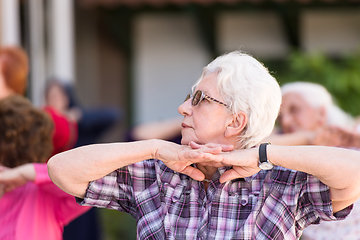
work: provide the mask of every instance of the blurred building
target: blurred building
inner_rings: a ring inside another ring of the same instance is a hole
[[[76,1],[66,0],[0,0],[0,44],[21,44],[29,51],[32,60],[31,85],[29,94],[33,101],[40,104],[43,83],[48,76],[55,76],[75,83],[81,102],[91,105],[106,104],[116,104],[126,110],[127,125],[178,116],[177,108],[201,73],[202,67],[219,54],[237,49],[243,49],[262,61],[275,62],[283,60],[292,49],[299,49],[307,52],[322,51],[334,57],[359,49],[360,43],[360,0],[246,0],[80,0]]]

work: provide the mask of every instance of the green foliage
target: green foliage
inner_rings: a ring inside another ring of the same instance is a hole
[[[100,211],[100,217],[104,234],[104,239],[107,240],[136,240],[136,220],[131,216],[126,213],[108,209],[98,209],[102,211]]]
[[[305,81],[318,83],[326,87],[333,96],[336,103],[343,109],[354,116],[360,115],[360,51],[348,55],[340,59],[332,59],[320,53],[313,54],[309,55],[301,52],[295,52],[290,55],[286,63],[287,69],[281,73],[275,75],[275,76],[281,85],[288,82],[299,81]]]

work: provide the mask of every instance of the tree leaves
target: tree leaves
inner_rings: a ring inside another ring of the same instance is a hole
[[[283,84],[288,82],[299,81],[305,81],[318,83],[326,87],[333,96],[336,103],[343,109],[354,116],[360,115],[360,50],[337,59],[329,57],[322,53],[307,54],[302,52],[294,52],[290,54],[287,60],[287,70],[277,76],[278,81]]]

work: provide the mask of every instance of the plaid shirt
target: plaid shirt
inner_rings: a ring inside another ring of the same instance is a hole
[[[345,218],[350,212],[351,206],[333,215],[330,197],[329,188],[314,177],[305,173],[277,167],[270,171],[262,171],[250,177],[231,181],[221,184],[219,178],[226,168],[219,168],[215,174],[206,191],[203,183],[192,179],[186,175],[180,174],[168,168],[160,160],[146,160],[117,170],[100,179],[90,183],[86,192],[85,199],[76,199],[81,204],[119,210],[131,214],[137,221],[137,239],[208,239],[299,239],[304,228],[313,223],[317,223],[321,220],[336,220]]]

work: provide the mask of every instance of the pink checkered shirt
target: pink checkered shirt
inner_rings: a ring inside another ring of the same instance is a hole
[[[206,192],[202,182],[196,181],[185,175],[176,172],[166,167],[160,160],[147,160],[117,170],[100,179],[90,183],[86,193],[85,199],[76,199],[80,204],[119,210],[131,214],[137,221],[137,239],[179,239],[205,239],[209,240],[218,239],[299,239],[305,227],[323,220],[329,221],[343,219],[350,213],[351,206],[333,215],[330,197],[329,188],[314,177],[305,173],[277,167],[270,171],[262,171],[248,178],[231,181],[221,184],[219,178],[226,168],[219,168],[213,177]]]

